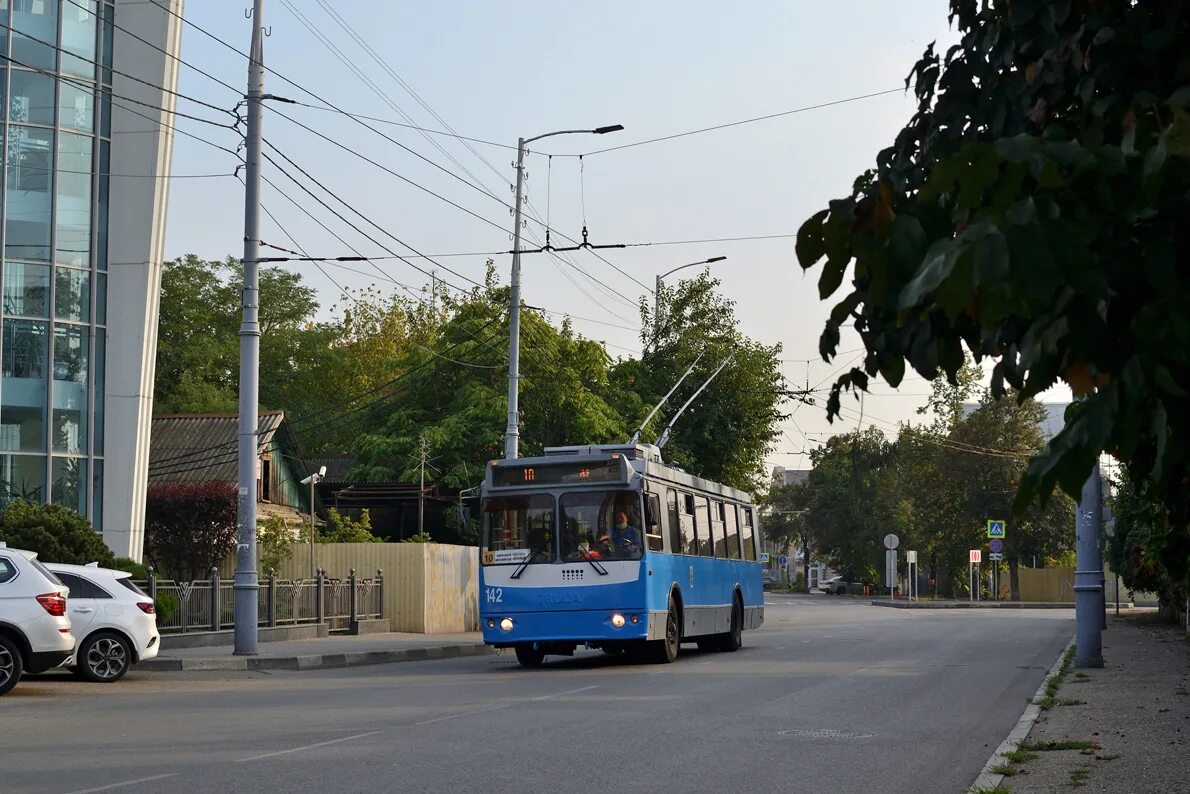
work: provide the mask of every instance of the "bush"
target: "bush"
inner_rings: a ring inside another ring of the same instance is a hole
[[[66,507],[52,504],[46,505],[34,504],[24,501],[13,501],[0,514],[0,540],[12,547],[37,552],[39,559],[44,562],[83,565],[94,561],[105,567],[112,567],[115,557],[87,519]]]
[[[434,541],[430,535],[425,533],[418,533],[402,540],[403,543],[433,543]]]
[[[184,483],[173,482],[150,485],[146,501],[145,540],[145,556],[164,576],[178,580],[192,580],[206,577],[212,567],[222,562],[235,549],[237,529],[237,496],[234,484],[222,482]]]
[[[137,581],[148,580],[148,572],[147,567],[128,558],[116,558],[111,567],[116,570],[124,571],[132,574],[132,578]]]
[[[157,620],[158,624],[167,624],[171,618],[180,607],[180,602],[179,598],[171,593],[159,593],[154,601]]]
[[[320,543],[349,543],[382,542],[380,538],[373,535],[369,509],[362,510],[359,520],[354,520],[342,514],[335,508],[331,508],[328,512],[326,527],[316,540]]]
[[[294,534],[281,516],[271,516],[265,521],[258,523],[257,536],[258,562],[261,574],[266,574],[270,569],[279,570],[282,564],[288,560],[293,552]]]

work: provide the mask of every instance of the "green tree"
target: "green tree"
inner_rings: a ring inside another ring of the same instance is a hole
[[[682,281],[674,287],[663,286],[657,296],[656,316],[646,300],[641,303],[643,358],[620,362],[611,373],[612,381],[636,393],[634,399],[620,401],[620,409],[634,428],[702,353],[696,371],[687,379],[646,429],[645,440],[655,439],[673,415],[730,354],[735,356],[678,421],[665,450],[666,458],[697,474],[756,494],[766,490],[764,460],[779,432],[780,408],[785,389],[779,361],[780,345],[766,346],[745,337],[739,329],[734,303],[718,293],[719,281],[705,271],[696,278]]]
[[[271,570],[277,571],[292,556],[295,535],[282,517],[274,515],[257,524],[257,534],[258,564],[262,575]]]
[[[332,507],[328,512],[326,526],[316,537],[316,543],[376,543],[383,541],[373,533],[369,509],[362,509],[359,519],[354,519],[347,515],[342,514],[338,509]]]
[[[951,18],[963,38],[943,55],[930,45],[907,79],[918,100],[918,112],[847,195],[811,217],[798,232],[797,256],[806,269],[826,260],[818,283],[822,299],[830,298],[851,274],[845,297],[835,305],[819,344],[825,359],[837,352],[842,323],[853,322],[869,352],[863,367],[844,374],[833,388],[828,410],[837,414],[841,389],[865,389],[876,374],[896,387],[908,364],[930,380],[943,373],[953,381],[968,350],[975,359],[993,358],[992,389],[997,397],[1014,388],[1024,400],[1063,380],[1081,400],[1068,413],[1066,427],[1029,466],[1015,504],[1019,515],[1032,500],[1059,487],[1075,498],[1102,450],[1117,455],[1175,528],[1148,543],[1147,554],[1174,560],[1178,577],[1190,564],[1190,446],[1182,442],[1190,428],[1190,324],[1184,320],[1190,285],[1183,272],[1190,238],[1190,16],[1186,4],[1105,0],[1019,0],[1011,3],[950,0]]]
[[[809,569],[811,556],[818,551],[814,526],[808,517],[812,489],[807,483],[795,483],[789,485],[775,484],[763,500],[765,510],[762,528],[767,538],[777,543],[784,548],[795,547],[803,551],[803,562],[802,581],[803,585],[809,582]]]
[[[1135,483],[1124,473],[1114,482],[1110,501],[1114,517],[1113,533],[1108,538],[1105,550],[1110,565],[1120,576],[1128,589],[1152,592],[1159,594],[1160,608],[1166,618],[1173,619],[1190,592],[1190,575],[1174,573],[1178,570],[1176,565],[1171,568],[1160,554],[1153,553],[1153,549],[1167,549],[1171,545],[1161,537],[1175,531],[1166,512],[1146,491],[1151,487],[1147,482]]]
[[[102,567],[112,567],[115,561],[113,554],[87,519],[66,507],[54,504],[42,505],[18,500],[10,503],[0,514],[0,540],[15,548],[37,552],[40,561],[82,565],[97,561]]]

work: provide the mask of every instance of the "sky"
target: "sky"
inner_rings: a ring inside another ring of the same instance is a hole
[[[504,283],[511,265],[511,205],[516,140],[550,131],[622,124],[625,130],[604,136],[566,135],[534,143],[527,161],[529,210],[562,234],[578,239],[585,224],[591,244],[654,243],[601,252],[610,265],[587,252],[574,253],[569,265],[542,254],[523,256],[524,302],[573,316],[578,333],[604,341],[613,356],[640,355],[638,302],[660,273],[710,257],[728,257],[711,266],[748,337],[782,346],[783,371],[792,388],[824,386],[859,357],[859,337],[844,335],[840,357],[828,364],[817,356],[818,338],[830,306],[817,297],[818,269],[803,274],[795,259],[793,234],[807,217],[843,195],[913,114],[913,100],[902,91],[600,154],[596,150],[896,89],[931,40],[943,49],[958,38],[948,25],[946,0],[795,0],[727,5],[696,0],[656,2],[394,2],[390,0],[267,0],[266,92],[297,101],[437,130],[445,124],[482,144],[368,120],[381,135],[341,113],[270,101],[264,123],[265,139],[372,223],[322,193],[319,197],[368,235],[355,231],[265,162],[263,198],[262,240],[316,256],[409,254],[412,249],[435,258],[409,260],[455,287],[482,280],[489,252]],[[209,144],[236,149],[236,132],[180,118],[176,143],[166,239],[167,258],[193,253],[209,259],[242,254],[243,194],[232,155]],[[192,66],[243,91],[247,61],[189,25],[182,36],[180,94],[231,109],[239,97]],[[342,299],[340,286],[420,290],[431,278],[403,262],[389,259],[340,267],[291,264],[318,293],[324,314]],[[807,468],[810,445],[860,424],[859,408],[847,398],[843,418],[829,425],[823,405],[792,404],[768,464]],[[242,51],[250,41],[249,0],[190,0],[185,18]],[[923,403],[930,384],[910,374],[898,392],[878,384],[864,400],[862,423],[891,430]],[[221,113],[180,99],[177,110],[217,121]],[[294,8],[362,74],[360,78],[304,25]],[[382,66],[325,9],[333,8],[378,55]],[[529,221],[525,246],[541,245],[541,225]],[[770,239],[691,243],[685,241],[756,236]],[[296,176],[295,169],[266,147],[272,158]],[[304,131],[282,112],[326,137]],[[335,238],[292,201],[330,228]]]

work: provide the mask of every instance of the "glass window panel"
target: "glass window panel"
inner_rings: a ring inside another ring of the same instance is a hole
[[[61,48],[69,52],[63,56],[62,71],[94,79],[95,75],[97,18],[98,4],[97,0],[71,0],[62,5]]]
[[[106,305],[107,289],[107,274],[99,273],[96,277],[95,318],[95,322],[100,325],[107,325],[107,309]]]
[[[54,503],[66,506],[82,515],[86,515],[87,501],[87,460],[79,458],[68,458],[54,457],[51,467],[51,498]]]
[[[110,141],[101,141],[100,146],[97,214],[95,230],[96,265],[99,270],[106,270],[108,265],[108,235],[110,168]]]
[[[713,557],[713,547],[710,529],[710,515],[707,497],[695,496],[695,523],[698,542],[698,556]]]
[[[674,554],[680,554],[684,552],[685,542],[682,536],[677,492],[672,489],[667,489],[667,505],[666,509],[669,533],[669,551]]]
[[[54,329],[54,380],[52,396],[53,402],[53,449],[60,452],[81,453],[86,452],[88,407],[87,400],[89,331],[85,326],[56,325]]]
[[[737,505],[728,503],[725,508],[727,551],[727,556],[732,559],[740,559],[740,543],[737,513]]]
[[[17,455],[0,455],[0,505],[6,505],[10,502],[20,499],[36,504],[43,502],[45,497],[45,474],[46,460],[44,456]]]
[[[4,24],[5,28],[4,33],[0,33],[0,52],[7,54],[8,48],[7,33],[7,29],[11,24],[8,5],[8,0],[0,0],[0,24]]]
[[[48,326],[46,322],[6,319],[3,325],[2,352],[2,378],[0,382],[0,449],[7,451],[45,452],[45,423],[48,383]]]
[[[743,546],[743,551],[744,559],[755,561],[757,557],[754,541],[753,512],[751,508],[741,508],[741,542]]]
[[[54,46],[57,39],[57,21],[58,9],[61,3],[50,0],[21,0],[12,4],[11,15],[11,24],[13,31],[12,53],[14,58],[28,65],[53,70],[56,63],[56,53]],[[21,31],[29,36],[21,36],[15,31]]]
[[[109,88],[103,88],[100,93],[100,133],[104,138],[111,138],[111,94]]]
[[[91,522],[96,531],[102,531],[103,525],[103,460],[96,460],[92,462],[93,472],[93,504],[91,516],[90,515]]]
[[[7,62],[0,62],[0,118],[6,116],[8,105],[7,95],[8,75]],[[0,32],[0,53],[4,53],[6,48],[7,38],[4,32]],[[0,14],[0,20],[4,15]]]
[[[93,87],[73,84],[62,80],[60,89],[58,122],[59,126],[90,132],[94,132],[94,107],[95,93]]]
[[[55,302],[55,318],[80,322],[88,322],[90,318],[90,272],[60,267],[56,269]]]
[[[109,4],[104,6],[103,51],[101,61],[103,65],[103,83],[108,85],[112,84],[112,75],[111,71],[113,54],[114,12],[114,6]]]
[[[3,265],[3,310],[6,315],[18,315],[34,317],[44,317],[48,316],[49,266],[19,262],[8,262]]]
[[[54,122],[55,98],[55,79],[50,75],[14,68],[11,75],[11,86],[9,94],[9,120],[15,122],[52,126]]]
[[[53,131],[10,124],[8,128],[8,159],[6,167],[6,187],[5,258],[48,260],[51,228],[51,172],[53,145]]]
[[[104,455],[105,418],[106,342],[106,331],[98,327],[95,331],[95,351],[92,366],[94,389],[93,434],[93,455]]]
[[[13,63],[21,66],[44,69],[52,71],[56,69],[57,51],[52,43],[57,35],[51,30],[48,37],[39,33],[26,36],[13,30],[12,39],[12,53]],[[42,4],[49,6],[49,2]]]
[[[57,235],[56,246],[56,260],[60,263],[86,267],[90,264],[92,202],[92,157],[93,137],[63,132],[59,134],[58,151],[58,165],[55,218]]]

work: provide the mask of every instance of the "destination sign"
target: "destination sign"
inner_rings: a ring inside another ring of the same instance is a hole
[[[623,478],[620,460],[603,462],[585,463],[571,462],[530,465],[498,464],[492,466],[492,482],[497,486],[567,484],[590,482],[621,482]]]

